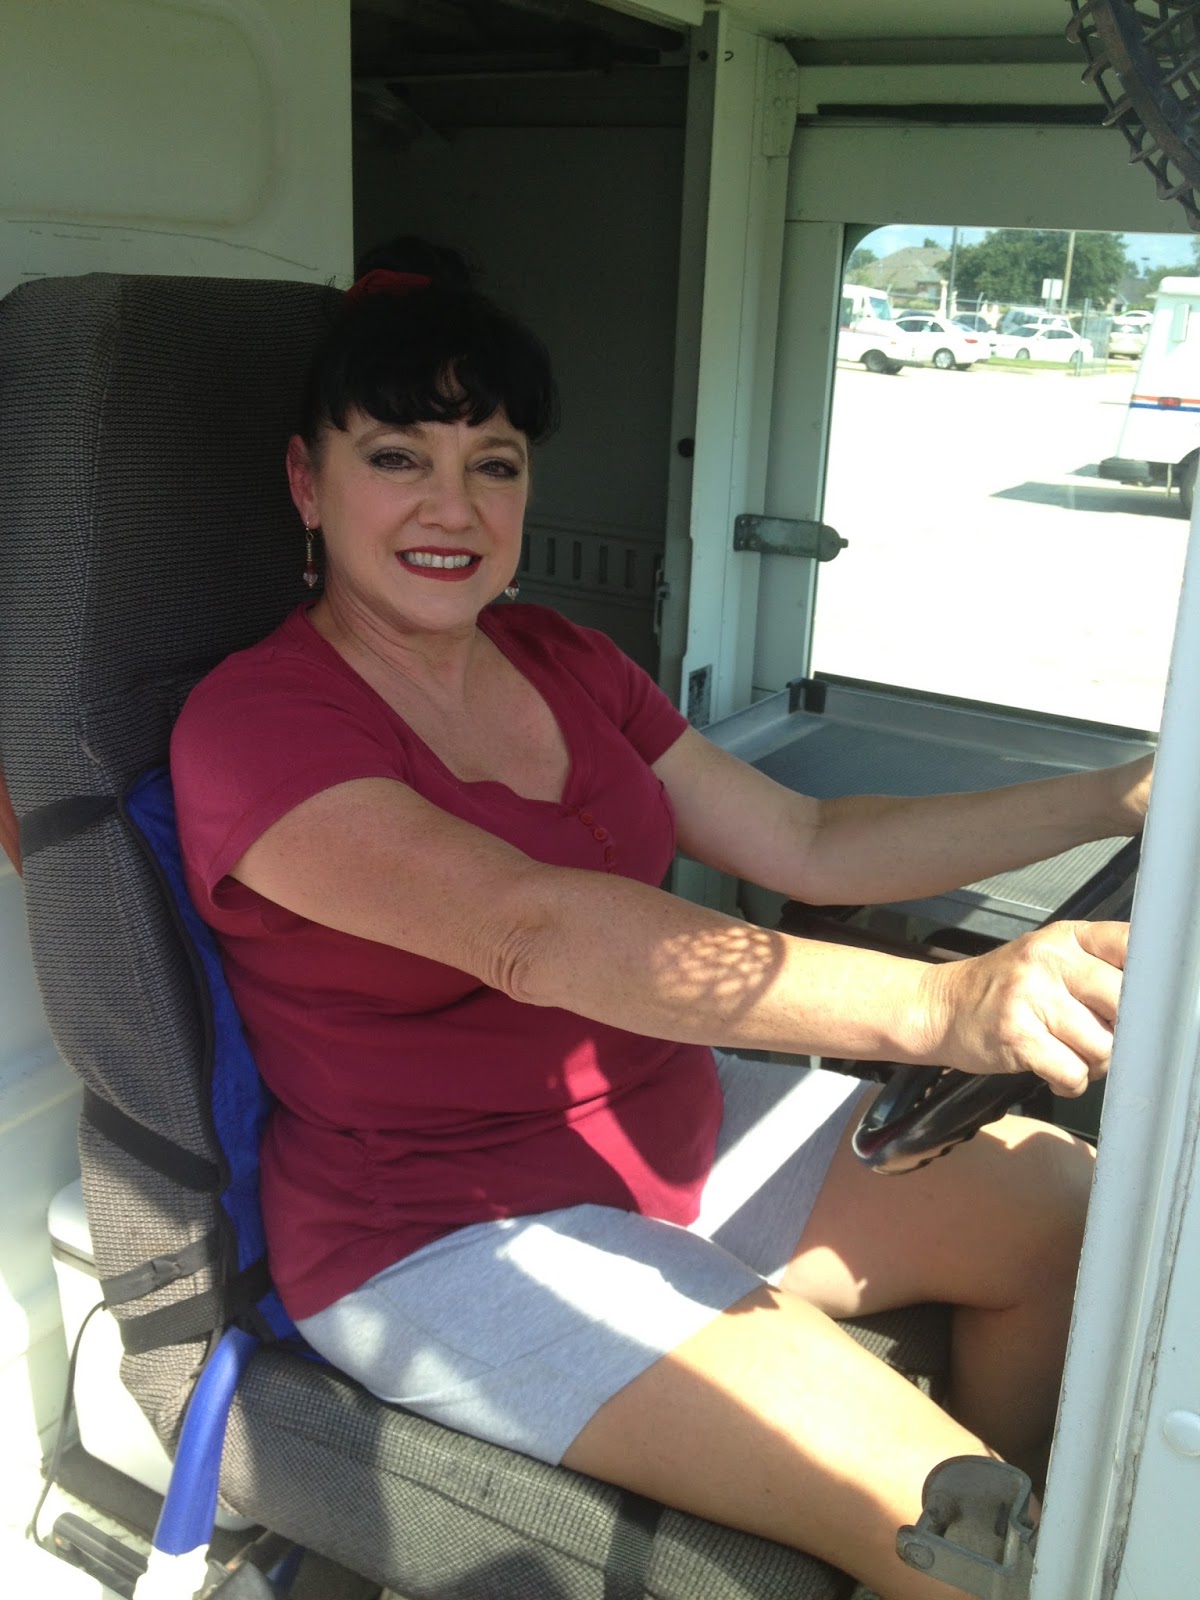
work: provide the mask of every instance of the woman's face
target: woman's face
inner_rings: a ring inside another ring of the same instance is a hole
[[[501,412],[477,427],[464,422],[416,424],[403,428],[354,412],[343,429],[328,428],[315,455],[296,437],[289,444],[288,468],[293,500],[306,523],[322,530],[326,564],[326,595],[332,604],[348,603],[386,625],[409,631],[459,631],[473,625],[476,615],[512,581],[519,560],[529,480],[529,443]]]

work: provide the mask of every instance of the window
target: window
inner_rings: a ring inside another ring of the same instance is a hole
[[[1158,727],[1187,534],[1178,491],[1108,480],[1099,463],[1117,457],[1138,361],[1105,355],[1115,313],[1141,298],[1135,272],[1103,299],[1076,295],[1092,236],[1075,236],[1073,284],[1065,302],[1036,303],[1042,273],[1009,297],[983,292],[962,268],[983,232],[920,225],[879,229],[861,243],[874,254],[842,301],[858,310],[870,289],[890,306],[901,345],[839,342],[823,517],[849,544],[819,575],[812,664],[816,671],[1137,728]],[[1190,240],[1169,234],[1120,240],[1120,263],[1140,254],[1147,270],[1173,259],[1189,273]],[[935,366],[934,331],[969,336],[951,322],[961,316],[985,352]]]

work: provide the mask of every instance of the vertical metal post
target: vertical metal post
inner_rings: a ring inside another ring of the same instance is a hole
[[[823,507],[845,232],[839,222],[789,222],[786,226],[780,314],[765,505],[769,514],[820,520]],[[762,693],[777,690],[810,670],[819,563],[763,555],[754,664],[754,689]]]
[[[1195,1180],[1200,1119],[1200,790],[1200,723],[1195,714],[1195,686],[1200,680],[1200,535],[1194,513],[1162,725],[1162,741],[1146,834],[1111,1072],[1106,1091],[1096,1175],[1078,1284],[1064,1389],[1036,1558],[1031,1600],[1117,1600],[1190,1592],[1195,1582],[1197,1461],[1175,1456],[1172,1478],[1163,1437],[1171,1406],[1198,1409],[1193,1331],[1200,1308],[1197,1257],[1186,1245],[1200,1225],[1200,1191]],[[1171,1324],[1173,1306],[1186,1308],[1187,1334]],[[1169,1392],[1158,1401],[1155,1384],[1173,1369]],[[1137,1569],[1132,1564],[1148,1545],[1151,1553]],[[1157,1475],[1146,1468],[1157,1452]]]
[[[947,316],[953,318],[956,313],[956,283],[959,228],[955,225],[952,229],[952,238],[949,269],[949,278],[947,292]]]
[[[785,48],[732,23],[722,11],[710,14],[693,40],[693,71],[712,78],[711,133],[690,512],[690,565],[687,643],[682,665],[681,704],[691,701],[713,720],[750,702],[761,557],[732,550],[732,525],[738,513],[763,509],[776,338],[788,158],[795,122],[798,70]]]

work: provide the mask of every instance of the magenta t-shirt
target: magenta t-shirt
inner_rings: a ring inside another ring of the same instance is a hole
[[[605,637],[542,607],[521,604],[484,611],[479,626],[551,706],[570,751],[570,770],[561,803],[524,799],[501,783],[459,780],[312,626],[303,607],[263,642],[226,660],[192,691],[173,733],[171,763],[188,884],[200,913],[217,934],[230,984],[262,1075],[277,1100],[262,1148],[262,1195],[272,1274],[292,1317],[310,1316],[404,1255],[465,1224],[591,1201],[689,1224],[711,1161],[722,1108],[711,1051],[648,1038],[562,1010],[521,1005],[459,969],[305,920],[226,876],[252,842],[299,802],[342,781],[367,777],[395,778],[444,810],[509,842],[537,861],[660,883],[674,854],[674,818],[667,796],[650,768],[687,726],[655,684]]]

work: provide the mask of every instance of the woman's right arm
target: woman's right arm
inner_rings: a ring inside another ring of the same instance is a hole
[[[1035,1070],[1060,1092],[1078,1093],[1103,1070],[1111,1045],[1126,935],[1122,924],[1060,924],[976,959],[940,966],[803,940],[744,923],[619,876],[545,866],[493,836],[446,814],[400,783],[360,778],[317,793],[272,824],[233,866],[232,876],[268,899],[316,922],[454,966],[525,1004],[558,1007],[642,1034],[683,1042],[865,1059],[937,1063],[976,1072]]]

